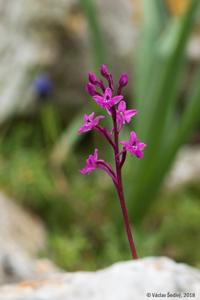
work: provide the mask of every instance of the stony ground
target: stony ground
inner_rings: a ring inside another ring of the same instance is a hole
[[[131,300],[135,299],[140,300],[156,298],[160,300],[159,295],[165,298],[172,299],[188,298],[189,292],[193,299],[200,300],[200,272],[183,264],[178,264],[167,258],[152,258],[143,259],[136,261],[131,261],[118,263],[104,270],[93,272],[83,272],[55,274],[50,278],[46,280],[24,282],[14,285],[8,285],[0,288],[0,300],[89,300]]]

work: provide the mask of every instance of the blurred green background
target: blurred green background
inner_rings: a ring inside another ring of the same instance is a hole
[[[123,134],[125,138],[131,129],[135,128],[141,140],[148,144],[144,159],[138,162],[132,157],[128,159],[123,174],[127,204],[136,243],[140,257],[162,255],[200,267],[200,178],[172,191],[163,188],[163,182],[175,159],[178,151],[184,144],[199,146],[200,114],[200,72],[198,60],[193,60],[188,53],[188,46],[194,36],[198,36],[200,4],[199,0],[178,1],[144,0],[133,2],[135,6],[133,28],[137,28],[136,46],[133,52],[121,58],[120,65],[129,65],[130,81],[126,96],[130,106],[139,109],[138,116]],[[62,104],[54,100],[60,95],[63,99],[68,93],[68,83],[71,77],[62,78],[63,87],[58,79],[63,75],[56,70],[63,64],[61,60],[55,68],[45,68],[40,65],[31,70],[32,82],[44,73],[50,76],[54,91],[41,101],[36,89],[34,103],[25,113],[14,113],[1,122],[0,130],[0,184],[1,190],[12,196],[21,205],[41,218],[48,230],[48,242],[45,250],[37,255],[48,257],[65,270],[76,270],[81,269],[90,270],[106,266],[116,261],[130,259],[129,249],[127,243],[117,197],[111,182],[104,174],[96,172],[91,176],[82,176],[79,172],[88,154],[92,152],[95,145],[99,146],[102,158],[111,159],[110,153],[98,136],[93,134],[88,134],[82,137],[77,135],[77,130],[82,123],[82,114],[96,109],[85,93],[84,85],[74,78],[73,89],[80,88],[80,101],[73,105],[67,102]],[[81,0],[77,5],[80,16],[85,19],[88,36],[87,47],[89,54],[87,71],[97,71],[102,63],[107,63],[109,68],[113,71],[116,79],[120,72],[115,66],[115,60],[112,55],[98,11],[97,1]],[[76,76],[82,76],[81,82],[87,82],[87,74],[79,70],[79,64],[74,68],[79,71]],[[65,56],[65,36],[59,35],[59,43]],[[68,42],[67,48],[72,58],[75,53]]]

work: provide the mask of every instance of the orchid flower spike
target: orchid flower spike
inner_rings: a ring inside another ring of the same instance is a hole
[[[88,93],[96,103],[100,107],[108,112],[108,117],[110,117],[113,123],[112,128],[103,127],[99,125],[100,121],[105,117],[101,115],[94,117],[94,112],[88,115],[84,115],[84,124],[79,128],[78,133],[85,133],[92,130],[95,130],[105,138],[112,148],[114,159],[115,167],[114,169],[110,163],[98,158],[98,149],[96,148],[93,154],[89,155],[86,161],[86,166],[80,170],[81,174],[88,174],[98,168],[106,173],[111,177],[119,199],[128,240],[132,256],[134,259],[138,258],[128,218],[124,195],[121,171],[126,159],[127,152],[135,156],[139,159],[143,158],[144,154],[143,152],[146,146],[143,142],[140,142],[135,132],[131,130],[129,141],[119,141],[119,136],[121,131],[126,124],[131,122],[132,118],[137,114],[137,109],[127,109],[127,104],[122,94],[122,90],[128,83],[128,75],[124,73],[120,76],[117,91],[114,91],[113,86],[113,76],[107,69],[106,65],[102,65],[100,72],[103,78],[104,79],[98,79],[96,75],[90,72],[88,76],[88,82],[86,86],[86,89]]]

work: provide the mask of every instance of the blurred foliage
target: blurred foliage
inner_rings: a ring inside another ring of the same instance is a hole
[[[135,71],[136,79],[135,84],[136,106],[140,112],[140,114],[137,119],[136,129],[140,137],[148,145],[144,158],[141,162],[133,161],[129,164],[130,171],[126,181],[129,194],[128,199],[131,212],[131,217],[134,222],[141,222],[142,219],[156,200],[156,195],[179,149],[189,138],[192,132],[199,122],[200,104],[200,67],[195,70],[191,86],[184,96],[182,92],[185,81],[185,77],[188,71],[188,61],[186,53],[188,43],[193,33],[196,22],[196,15],[199,11],[200,3],[198,0],[190,1],[188,8],[185,13],[180,17],[171,17],[169,15],[163,18],[163,11],[160,0],[143,0],[144,8],[144,13],[140,38],[137,54],[135,60]],[[163,1],[162,6],[166,5]]]
[[[100,64],[106,63],[106,49],[100,24],[98,16],[98,12],[96,7],[92,0],[80,0],[80,3],[82,7],[84,13],[87,20],[88,25],[88,29],[90,37],[91,44],[93,56],[94,66],[96,66],[96,71],[98,71],[98,68]]]
[[[181,13],[174,16],[170,14],[165,1],[155,0],[142,0],[142,5],[143,17],[141,21],[141,29],[137,52],[134,58],[134,63],[135,81],[132,83],[134,96],[131,104],[137,108],[140,113],[137,117],[133,128],[137,130],[140,139],[144,141],[148,146],[145,150],[145,156],[142,161],[130,160],[129,168],[126,172],[126,180],[127,200],[129,207],[131,222],[139,223],[148,211],[153,203],[165,177],[173,162],[177,152],[183,144],[187,141],[199,121],[200,107],[200,70],[199,66],[195,68],[195,71],[191,79],[192,84],[183,96],[183,86],[185,83],[189,68],[189,64],[186,53],[187,47],[194,30],[197,18],[200,8],[200,4],[199,0],[187,1],[182,8]],[[91,45],[95,59],[95,69],[99,68],[103,52],[95,50],[94,44],[101,45],[99,49],[104,49],[102,34],[94,6],[89,0],[83,2],[85,14],[88,21],[88,27],[91,37]],[[74,137],[74,129],[79,127],[81,122],[79,115],[72,122],[72,126],[68,127],[55,147],[52,156],[54,162],[62,164],[72,150],[81,137]],[[67,145],[64,141],[70,141]]]
[[[33,119],[16,119],[1,127],[0,170],[0,184],[1,188],[16,199],[19,203],[40,216],[47,228],[49,235],[47,247],[40,255],[47,256],[54,261],[61,267],[67,270],[75,270],[82,269],[91,270],[108,265],[119,260],[129,259],[130,255],[123,229],[123,224],[116,195],[106,176],[101,173],[94,173],[94,176],[79,176],[78,171],[82,158],[77,148],[74,154],[70,154],[70,160],[59,170],[54,168],[49,158],[52,144],[44,138],[42,123],[40,121],[40,114]],[[159,195],[159,201],[151,209],[143,221],[133,229],[140,256],[153,255],[167,255],[179,261],[184,261],[195,266],[200,266],[200,257],[199,253],[200,241],[198,231],[200,216],[200,192],[199,185],[186,187],[181,191],[167,195],[165,191]]]
[[[189,3],[191,0],[168,0],[166,1],[170,10],[170,12],[174,14],[174,15],[178,15],[183,14],[188,7]]]

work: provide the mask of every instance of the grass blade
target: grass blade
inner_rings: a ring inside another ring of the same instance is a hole
[[[178,122],[178,127],[174,135],[173,139],[163,155],[164,159],[161,155],[157,161],[154,165],[154,170],[148,178],[148,181],[145,181],[143,189],[138,194],[139,199],[142,203],[134,201],[134,207],[132,207],[133,217],[135,222],[139,222],[144,216],[152,204],[155,199],[158,187],[160,186],[166,174],[173,162],[176,154],[178,150],[188,138],[192,131],[194,130],[200,119],[199,117],[200,113],[200,84],[199,86],[200,78],[200,67],[197,72],[188,98],[187,105],[183,114]],[[143,201],[146,199],[146,191],[148,191],[148,201]]]
[[[165,154],[163,157],[159,158],[158,155],[162,146],[163,138],[163,134],[168,118],[168,114],[173,106],[174,110],[176,101],[178,79],[182,74],[182,69],[187,42],[190,36],[195,21],[194,17],[199,4],[200,4],[198,0],[191,1],[190,7],[187,12],[181,20],[181,25],[179,28],[178,38],[173,49],[167,58],[167,60],[162,62],[160,74],[157,85],[152,89],[152,93],[149,97],[148,101],[145,99],[144,111],[141,113],[139,126],[144,129],[142,137],[148,145],[145,157],[141,163],[134,166],[135,171],[134,191],[132,187],[132,178],[128,180],[130,187],[131,185],[130,196],[131,201],[130,205],[133,219],[139,215],[143,211],[145,211],[145,207],[149,207],[150,203],[149,199],[152,198],[150,194],[157,190],[158,186],[154,185],[150,186],[151,179],[160,176],[158,170],[158,163],[160,164],[159,159],[164,160],[165,160]],[[172,81],[173,77],[175,77],[176,81]]]
[[[95,68],[96,68],[96,72],[101,64],[106,62],[106,53],[105,44],[103,40],[103,36],[99,22],[97,13],[95,5],[93,1],[91,0],[80,0],[80,3],[87,20],[91,43],[93,56]]]

